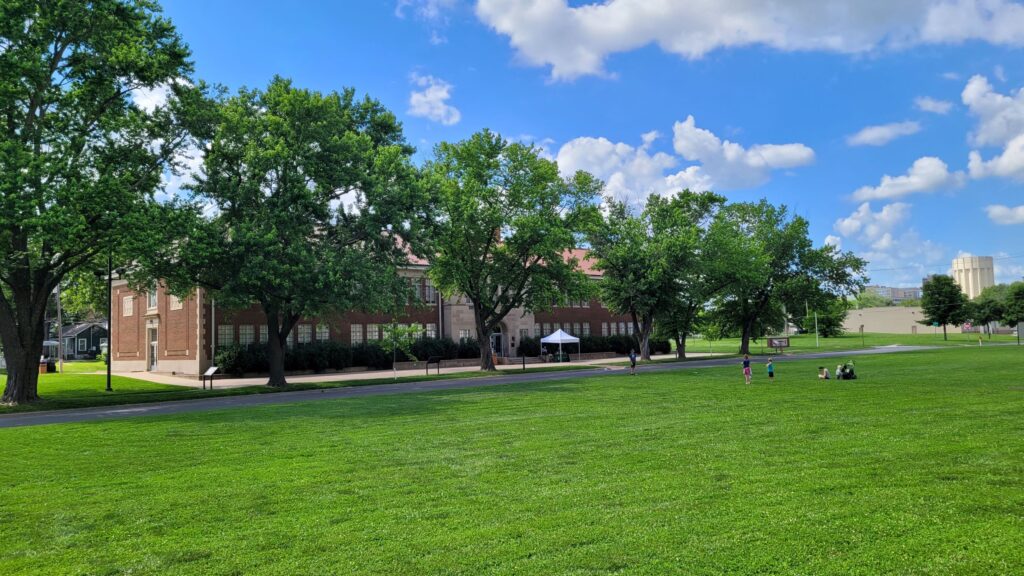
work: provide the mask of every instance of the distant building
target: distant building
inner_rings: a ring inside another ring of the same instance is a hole
[[[892,301],[893,303],[898,304],[908,300],[916,300],[921,298],[921,288],[916,287],[906,288],[872,285],[865,288],[866,291],[877,295]]]
[[[953,278],[967,296],[972,299],[978,296],[984,289],[995,285],[994,265],[992,256],[965,256],[953,259],[952,264]]]

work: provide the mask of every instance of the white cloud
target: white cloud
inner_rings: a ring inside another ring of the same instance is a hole
[[[898,284],[906,283],[910,285],[918,283],[927,270],[944,258],[945,250],[931,241],[923,239],[914,229],[902,230],[910,216],[911,206],[905,203],[893,203],[885,205],[878,211],[872,211],[870,203],[864,202],[848,217],[839,219],[834,223],[834,230],[843,237],[853,240],[862,247],[857,253],[869,262],[869,273],[874,269],[883,271],[882,276]]]
[[[567,174],[583,169],[606,181],[606,191],[621,200],[631,203],[640,203],[650,194],[670,194],[683,189],[699,191],[756,187],[768,181],[772,170],[798,167],[814,162],[814,151],[802,144],[756,145],[747,148],[727,140],[723,141],[708,130],[696,127],[694,118],[690,115],[685,121],[674,123],[673,148],[678,155],[652,151],[652,146],[662,136],[655,130],[641,135],[641,144],[636,146],[599,137],[580,137],[565,143],[558,152],[557,159],[561,172]],[[699,163],[678,169],[684,160]]]
[[[772,170],[800,167],[812,164],[816,157],[812,149],[800,143],[780,144],[760,144],[745,148],[739,144],[727,140],[723,141],[708,130],[696,127],[692,114],[684,122],[675,122],[673,143],[675,151],[687,160],[701,163],[704,171],[717,187],[724,189],[751,188],[768,182]]]
[[[1015,137],[1024,133],[1024,90],[1020,90],[1009,96],[998,93],[984,76],[975,75],[968,82],[961,94],[962,101],[967,106],[970,113],[978,119],[978,124],[971,135],[971,142],[977,146],[998,146],[1006,144]]]
[[[773,3],[770,9],[749,0],[692,0],[685,2],[642,0],[607,0],[600,3],[572,4],[567,0],[478,0],[475,12],[481,21],[509,39],[521,59],[532,65],[550,66],[553,79],[570,79],[584,75],[603,74],[606,57],[656,43],[665,52],[696,59],[716,49],[761,45],[784,51],[822,51],[844,53],[862,53],[881,48],[900,48],[922,43],[955,43],[972,40],[1017,46],[1024,44],[1024,7],[1010,0],[794,0]]]
[[[164,84],[160,84],[151,88],[139,88],[132,91],[132,100],[137,106],[147,113],[151,113],[156,109],[165,105],[170,95],[170,87]]]
[[[961,79],[961,75],[955,72],[945,72],[940,76],[947,80],[958,81]]]
[[[1006,252],[998,252],[993,254],[994,260],[995,277],[997,283],[1010,283],[1020,281],[1024,278],[1024,264],[1015,263],[1008,261],[1016,258]]]
[[[985,77],[977,75],[969,80],[962,93],[962,99],[972,115],[977,118],[977,124],[970,137],[973,144],[977,146],[1003,146],[1002,152],[988,160],[983,159],[981,152],[973,149],[969,155],[969,173],[973,178],[996,177],[1013,178],[1024,181],[1024,89],[1018,89],[1016,93],[1009,95],[997,93]]]
[[[877,187],[865,186],[855,191],[852,197],[856,200],[890,199],[902,197],[910,194],[931,192],[942,188],[958,186],[963,183],[964,177],[963,172],[950,172],[947,165],[937,157],[922,157],[915,161],[906,174],[899,176],[884,175]]]
[[[411,82],[423,90],[413,90],[410,95],[408,113],[413,116],[422,117],[448,126],[456,124],[461,120],[461,112],[446,102],[450,99],[453,88],[451,84],[433,76],[422,76],[413,72]]]
[[[838,236],[829,234],[825,237],[824,244],[826,245],[833,246],[837,249],[842,249],[842,238]]]
[[[407,10],[411,10],[417,18],[428,21],[436,21],[443,20],[447,12],[455,6],[457,0],[398,0],[395,10],[396,17],[404,18]]]
[[[847,144],[851,146],[882,146],[899,137],[915,134],[921,130],[919,122],[909,121],[892,123],[882,125],[868,126],[847,138]]]
[[[991,221],[999,225],[1015,225],[1024,224],[1024,205],[1014,207],[1010,207],[1003,205],[988,205],[985,209]]]
[[[667,195],[686,188],[698,191],[710,189],[711,181],[696,165],[666,176],[666,172],[678,166],[678,159],[667,153],[649,151],[657,132],[650,132],[642,136],[643,144],[637,147],[622,143],[614,143],[606,138],[580,137],[567,142],[559,149],[556,160],[562,173],[568,175],[580,170],[586,170],[606,182],[605,192],[618,200],[637,205],[642,204],[649,194]]]
[[[996,65],[993,70],[993,75],[1001,82],[1006,82],[1007,78],[1006,76],[1004,67],[1001,65]]]
[[[922,111],[942,115],[947,114],[952,108],[953,104],[948,101],[935,99],[930,97],[919,97],[915,99],[915,107]]]
[[[893,232],[895,228],[909,218],[911,206],[905,203],[893,203],[885,205],[879,212],[872,212],[870,202],[864,202],[848,217],[837,220],[834,225],[834,229],[841,235],[849,238],[856,237],[865,242],[874,243]]]

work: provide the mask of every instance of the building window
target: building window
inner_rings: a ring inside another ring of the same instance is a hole
[[[437,332],[437,324],[433,323],[427,323],[426,326],[426,337],[429,338],[434,339],[438,337]]]
[[[412,289],[413,298],[413,302],[416,304],[423,302],[422,287],[420,278],[408,278]]]
[[[627,328],[627,334],[632,335],[634,334],[634,325],[631,321],[626,324]]]
[[[218,346],[227,346],[234,343],[234,325],[223,325],[218,325],[217,334],[217,340]]]
[[[581,334],[581,330],[580,323],[574,323],[573,326],[573,330],[572,335],[574,336],[578,336]]]
[[[601,336],[605,337],[609,336],[609,327],[607,322],[602,322],[601,327]]]
[[[78,352],[86,352],[88,345],[88,340],[85,338],[80,338],[76,341],[78,346],[77,348]]]
[[[157,289],[156,284],[150,287],[147,293],[147,309],[152,310],[157,308]]]
[[[591,336],[591,326],[589,322],[586,322],[582,324],[582,336],[587,337]]]
[[[309,344],[312,340],[312,325],[308,324],[299,324],[298,327],[298,344]]]
[[[470,330],[466,329],[460,329],[459,332],[459,338],[460,342],[464,342],[470,338]]]
[[[182,299],[177,296],[173,295],[168,295],[168,302],[170,310],[181,310],[183,307],[183,303]]]
[[[619,321],[618,326],[618,334],[621,335],[626,335],[626,330],[625,323]]]
[[[380,339],[379,324],[366,324],[366,337],[367,341],[376,341]]]
[[[134,296],[124,296],[122,299],[122,315],[127,317],[133,316],[134,302]]]
[[[294,327],[288,334],[286,338],[286,348],[294,348],[295,334],[296,329]]]
[[[359,344],[363,342],[363,329],[361,324],[352,324],[350,327],[350,343],[354,345]]]
[[[328,325],[324,323],[319,323],[316,328],[316,341],[328,341],[330,338],[330,330]]]
[[[248,346],[254,343],[255,334],[254,325],[240,325],[238,328],[238,334],[239,344],[242,346]]]
[[[543,326],[543,334],[545,335],[549,335],[552,333],[551,328],[551,324],[549,323],[544,323]]]
[[[529,329],[525,328],[521,328],[520,331],[520,344],[521,344],[523,340],[527,339],[529,336]]]
[[[259,328],[259,341],[262,343],[269,343],[269,331],[267,325],[261,325]]]
[[[437,293],[435,288],[431,280],[428,277],[425,281],[425,298],[428,304],[436,305]]]
[[[584,308],[590,308],[590,301],[587,299],[586,299],[581,302],[581,306]]]
[[[541,326],[538,322],[533,325],[533,336],[536,337],[540,337],[541,335]]]

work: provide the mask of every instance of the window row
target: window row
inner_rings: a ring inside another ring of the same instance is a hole
[[[217,326],[217,346],[228,346],[237,343],[244,346],[259,342],[263,343],[269,341],[269,330],[267,325],[258,325],[259,339],[256,338],[256,325],[237,325],[237,341],[236,337],[236,326],[232,324],[222,324]],[[350,329],[350,344],[357,344],[369,341],[376,341],[387,338],[387,325],[377,324],[351,324]],[[291,348],[295,343],[302,344],[308,344],[314,341],[314,324],[297,324],[287,338],[286,345]],[[330,327],[326,324],[316,324],[315,329],[315,341],[330,341]],[[423,325],[416,325],[422,329],[422,336],[428,338],[434,338],[438,336],[437,324],[430,323]],[[399,326],[404,328],[409,325],[401,324]]]
[[[556,322],[554,323],[535,323],[533,330],[535,337],[545,337],[560,329],[569,334],[576,337],[587,337],[591,335],[591,324],[588,322],[560,323]]]

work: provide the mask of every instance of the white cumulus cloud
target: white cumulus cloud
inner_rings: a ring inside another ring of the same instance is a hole
[[[846,139],[849,146],[882,146],[900,137],[915,134],[919,132],[921,128],[919,122],[909,121],[870,126],[866,127]]]
[[[977,124],[970,136],[971,142],[978,147],[1003,147],[1002,151],[986,161],[979,150],[972,150],[969,155],[969,173],[973,178],[1000,177],[1024,180],[1024,89],[1020,89],[1009,95],[998,93],[984,76],[976,75],[969,80],[962,93],[962,100],[970,112],[977,120]]]
[[[701,163],[703,169],[720,189],[753,188],[768,181],[773,170],[801,167],[814,163],[815,153],[811,148],[801,143],[777,144],[757,144],[745,149],[742,145],[726,140],[722,140],[710,131],[696,126],[692,114],[684,122],[675,122],[673,143],[675,151],[687,160]]]
[[[882,271],[882,276],[895,282],[914,284],[935,264],[944,258],[945,250],[934,242],[921,238],[917,231],[904,228],[911,213],[911,205],[899,202],[887,204],[877,211],[872,210],[870,203],[864,202],[848,217],[838,219],[834,224],[834,230],[844,238],[854,240],[860,249],[855,251],[869,262],[869,275],[873,269]]]
[[[964,177],[963,172],[950,172],[945,162],[935,157],[922,157],[915,161],[906,174],[899,176],[884,175],[877,187],[865,186],[853,192],[853,199],[861,201],[866,200],[899,198],[910,194],[932,192],[939,189],[958,186],[963,183]]]
[[[915,99],[915,107],[922,111],[942,115],[948,114],[953,105],[950,101],[940,100],[925,96],[926,97],[919,97]]]
[[[1024,224],[1024,205],[1014,207],[1010,207],[1003,205],[990,205],[985,209],[991,221],[1000,225],[1011,225]]]
[[[712,51],[725,48],[763,45],[782,51],[822,51],[842,53],[861,53],[883,48],[896,49],[917,44],[956,43],[973,40],[1012,46],[1024,45],[1024,6],[1011,0],[794,0],[772,3],[768,10],[763,3],[746,0],[606,0],[600,3],[581,3],[564,0],[477,0],[476,13],[479,19],[498,33],[507,37],[521,59],[532,65],[549,66],[554,79],[570,79],[584,75],[605,74],[604,65],[608,56],[654,44],[666,52],[697,59]]]
[[[412,90],[409,99],[409,106],[408,113],[413,116],[422,117],[448,126],[456,124],[461,120],[461,112],[455,107],[447,103],[453,90],[452,85],[445,81],[430,75],[425,76],[413,73],[411,77],[411,82],[422,90]]]

